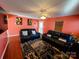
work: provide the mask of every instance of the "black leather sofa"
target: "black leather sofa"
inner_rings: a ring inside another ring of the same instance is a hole
[[[21,43],[27,42],[27,41],[36,39],[40,38],[40,33],[36,32],[36,30],[34,29],[23,29],[20,31],[20,35]]]
[[[60,32],[49,30],[48,32],[42,35],[42,39],[47,42],[54,46],[60,50],[65,52],[70,50],[72,43],[73,45],[74,39],[72,35],[71,35]]]

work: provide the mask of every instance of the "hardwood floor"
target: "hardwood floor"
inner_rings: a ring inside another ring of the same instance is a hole
[[[23,59],[22,54],[22,52],[20,44],[20,40],[18,36],[14,36],[16,37],[10,37],[9,40],[9,44],[7,48],[6,52],[4,56],[4,59]]]
[[[10,37],[9,40],[9,44],[7,48],[6,52],[4,56],[4,59],[23,59],[22,52],[20,44],[20,38],[17,36],[13,37]],[[70,57],[69,59],[75,59],[71,57]]]

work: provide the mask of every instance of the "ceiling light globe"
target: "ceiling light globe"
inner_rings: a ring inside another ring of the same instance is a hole
[[[46,16],[41,16],[41,19],[46,19]]]

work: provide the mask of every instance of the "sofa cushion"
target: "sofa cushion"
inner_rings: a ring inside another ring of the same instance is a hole
[[[51,34],[47,34],[48,38],[49,37],[53,36]]]
[[[35,30],[34,30],[32,30],[32,34],[34,34],[35,36],[36,32]]]
[[[29,35],[28,34],[28,32],[26,31],[22,31],[22,35],[25,36]]]
[[[65,39],[59,38],[59,41],[65,42],[66,44],[67,41]]]

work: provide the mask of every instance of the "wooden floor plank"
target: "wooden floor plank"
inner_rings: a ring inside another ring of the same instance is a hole
[[[20,44],[20,40],[18,36],[14,37],[10,37],[9,40],[9,44],[7,48],[6,52],[4,56],[4,59],[23,59],[22,54],[22,52]]]

